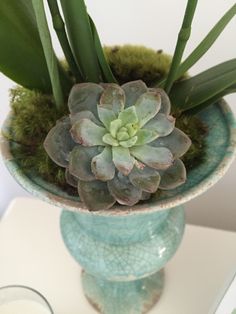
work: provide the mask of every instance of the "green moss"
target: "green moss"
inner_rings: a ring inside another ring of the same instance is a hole
[[[76,190],[67,184],[65,178],[65,170],[53,163],[46,153],[43,147],[43,142],[48,132],[55,124],[57,120],[63,116],[69,114],[67,110],[60,112],[57,111],[51,95],[43,95],[38,92],[28,90],[20,87],[11,90],[11,106],[14,114],[14,118],[11,122],[11,140],[20,144],[15,146],[13,153],[21,167],[27,171],[33,172],[49,182],[56,184],[71,194],[77,194]],[[113,71],[121,84],[128,81],[140,79],[144,80],[148,85],[166,75],[170,64],[170,57],[164,54],[160,51],[158,52],[142,47],[127,46],[121,47],[105,48],[106,54]],[[204,139],[207,131],[206,128],[198,118],[185,116],[175,112],[174,115],[178,117],[176,126],[189,135],[193,143],[190,149],[183,159],[188,170],[194,167],[204,159],[205,144]]]
[[[204,139],[208,131],[207,126],[201,122],[201,120],[195,116],[189,116],[185,115],[181,114],[183,115],[178,116],[176,120],[176,126],[184,132],[191,138],[192,144],[188,151],[183,157],[182,159],[185,165],[187,170],[191,170],[192,169],[199,164],[204,161],[206,155],[205,152],[206,144]]]
[[[25,172],[32,171],[46,180],[50,182],[55,183],[73,194],[73,188],[69,187],[68,186],[65,179],[65,170],[54,163],[49,157],[43,147],[43,142],[50,129],[55,125],[56,121],[64,115],[68,115],[68,111],[57,112],[52,96],[48,95],[43,95],[38,92],[28,90],[22,87],[17,87],[11,90],[11,106],[13,113],[13,118],[11,122],[11,130],[10,139],[19,144],[21,144],[13,147],[13,152],[22,168]]]
[[[23,144],[28,145],[35,145],[42,142],[49,130],[53,127],[55,123],[59,118],[68,113],[65,111],[57,112],[52,96],[48,95],[43,95],[38,92],[32,91],[26,89],[21,87],[18,87],[11,90],[11,98],[10,102],[13,113],[14,118],[12,122],[12,128],[14,136],[14,140]]]
[[[153,82],[157,82],[163,78],[167,73],[171,63],[171,56],[164,53],[160,50],[156,51],[142,46],[123,45],[125,46],[104,47],[104,48],[107,59],[114,74],[120,84],[133,80],[142,79],[149,87]]]

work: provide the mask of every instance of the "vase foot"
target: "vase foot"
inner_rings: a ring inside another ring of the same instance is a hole
[[[142,314],[146,313],[156,304],[160,297],[164,286],[164,270],[162,270],[148,277],[132,281],[121,282],[104,280],[89,274],[84,271],[82,273],[82,283],[85,296],[93,307],[99,312],[103,314]]]

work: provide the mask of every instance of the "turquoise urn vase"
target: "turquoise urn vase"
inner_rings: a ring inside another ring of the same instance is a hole
[[[157,301],[163,292],[164,280],[164,266],[177,250],[183,236],[185,223],[183,204],[204,192],[216,183],[226,172],[233,160],[236,148],[236,124],[232,113],[226,102],[222,101],[209,107],[197,115],[208,126],[208,133],[206,137],[206,157],[202,162],[188,172],[187,180],[185,184],[173,190],[165,191],[160,194],[155,195],[149,200],[131,207],[121,206],[115,206],[108,210],[103,210],[96,212],[90,212],[80,201],[78,197],[73,197],[56,186],[45,181],[30,171],[22,170],[15,157],[11,153],[14,143],[2,137],[1,142],[2,153],[5,163],[10,172],[23,187],[37,197],[62,208],[60,224],[61,231],[64,242],[71,254],[82,267],[82,282],[85,295],[93,306],[100,312],[104,314],[142,314],[147,312]]]
[[[184,211],[182,205],[175,208],[153,212],[143,212],[137,213],[132,211],[120,212],[116,215],[98,215],[91,213],[80,213],[63,210],[61,216],[61,230],[64,241],[72,256],[77,260],[84,270],[82,274],[82,281],[84,292],[90,303],[102,313],[122,314],[139,313],[145,313],[159,299],[164,283],[164,276],[163,267],[176,251],[181,241],[183,235],[185,222],[184,219]]]

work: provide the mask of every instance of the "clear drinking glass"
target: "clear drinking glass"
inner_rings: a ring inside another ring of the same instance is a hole
[[[50,305],[46,299],[42,294],[35,290],[31,288],[25,286],[15,285],[0,287],[0,314],[53,314],[53,311]]]

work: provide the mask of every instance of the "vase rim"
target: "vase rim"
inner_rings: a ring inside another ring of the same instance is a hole
[[[223,99],[213,106],[219,106],[221,113],[224,117],[228,128],[229,136],[228,135],[229,140],[222,159],[215,169],[205,178],[197,184],[185,191],[171,197],[165,199],[144,202],[130,207],[121,205],[115,205],[108,210],[89,211],[85,205],[77,200],[73,200],[62,193],[59,195],[49,190],[51,189],[44,188],[35,182],[22,171],[10,151],[10,141],[1,134],[0,143],[3,159],[9,171],[21,186],[32,194],[47,202],[59,207],[62,207],[68,210],[76,212],[92,213],[98,215],[105,216],[109,216],[113,215],[120,216],[131,214],[144,213],[164,210],[175,207],[187,202],[206,191],[221,179],[232,163],[236,154],[236,122],[229,106]]]

